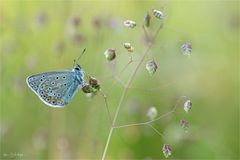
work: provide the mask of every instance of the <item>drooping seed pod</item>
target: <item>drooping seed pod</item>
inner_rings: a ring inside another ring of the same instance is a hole
[[[128,52],[133,52],[134,51],[134,47],[129,43],[124,43],[124,47],[126,48]]]
[[[125,20],[123,24],[125,24],[123,25],[129,28],[134,28],[136,26],[136,22],[135,22],[131,20]]]
[[[115,49],[111,48],[110,48],[108,49],[104,52],[104,54],[105,56],[108,61],[111,61],[115,59],[116,58],[116,54]]]
[[[156,9],[153,10],[153,14],[156,18],[160,19],[160,20],[165,18],[165,17],[161,11]]]
[[[146,13],[144,17],[144,22],[146,27],[149,27],[150,25],[150,23],[151,17],[149,13]]]
[[[171,149],[169,144],[164,144],[162,150],[163,153],[166,158],[168,158],[171,154]]]
[[[182,119],[181,121],[180,119],[180,125],[184,130],[186,133],[189,127],[189,124],[187,120]]]
[[[156,118],[158,114],[158,112],[156,108],[152,106],[152,107],[149,108],[147,112],[147,118],[148,116],[150,120],[152,120]]]
[[[184,109],[186,113],[188,113],[192,106],[192,104],[190,100],[186,100],[184,103]]]
[[[188,55],[189,56],[190,55],[192,51],[192,47],[190,43],[186,42],[181,46],[181,51],[183,55]]]
[[[146,67],[147,70],[151,76],[155,73],[158,67],[154,60],[151,60],[147,62]]]

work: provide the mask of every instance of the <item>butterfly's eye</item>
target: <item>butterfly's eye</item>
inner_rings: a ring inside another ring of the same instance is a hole
[[[81,69],[78,67],[76,67],[75,70],[79,71]]]

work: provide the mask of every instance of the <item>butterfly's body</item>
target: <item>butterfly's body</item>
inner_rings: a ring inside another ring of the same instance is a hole
[[[65,71],[59,71],[47,72],[34,75],[30,76],[26,79],[26,81],[28,85],[39,98],[46,104],[52,107],[62,107],[68,104],[71,100],[77,91],[78,87],[82,88],[85,82],[84,81],[84,72],[81,67],[78,65],[71,70]]]

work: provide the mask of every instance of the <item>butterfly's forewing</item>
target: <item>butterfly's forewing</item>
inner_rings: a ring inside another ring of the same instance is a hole
[[[76,91],[79,84],[75,79],[75,73],[71,71],[64,71],[60,72],[48,72],[35,75],[31,76],[27,79],[27,81],[30,87],[39,97],[44,103],[52,107],[62,107],[69,103],[73,96]]]

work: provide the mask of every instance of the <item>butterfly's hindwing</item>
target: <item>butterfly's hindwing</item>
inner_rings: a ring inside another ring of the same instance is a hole
[[[46,80],[46,79],[48,75],[48,73],[43,73],[34,75],[28,77],[26,81],[29,87],[37,94],[37,91],[41,83]]]

